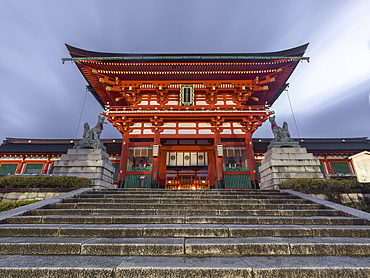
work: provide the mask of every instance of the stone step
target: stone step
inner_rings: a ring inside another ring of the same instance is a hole
[[[315,199],[291,192],[244,190],[184,190],[129,189],[109,190],[87,190],[83,195],[69,194],[69,198],[50,200],[38,205],[32,204],[29,210],[19,207],[14,214],[5,214],[0,225],[0,277],[195,277],[370,277],[370,222],[367,216],[328,202],[321,203]]]
[[[330,209],[307,209],[281,210],[263,210],[257,209],[253,210],[241,209],[237,210],[205,209],[186,209],[182,210],[166,209],[99,209],[95,208],[93,209],[40,209],[31,211],[28,215],[36,216],[39,215],[183,215],[187,216],[202,215],[207,216],[211,215],[218,216],[347,216],[342,211]]]
[[[127,193],[142,194],[146,195],[148,194],[161,192],[159,193],[163,195],[168,194],[209,194],[219,195],[232,194],[255,194],[253,193],[262,194],[288,194],[278,190],[265,190],[243,189],[199,189],[195,190],[189,189],[180,189],[182,190],[174,189],[163,189],[141,188],[117,188],[115,189],[96,189],[90,192],[91,194],[100,193],[106,193],[106,192],[114,194]]]
[[[121,192],[117,193],[111,192],[102,192],[98,191],[90,192],[86,192],[82,195],[90,195],[90,198],[97,196],[95,195],[102,196],[108,196],[114,198],[124,196],[132,196],[140,198],[140,197],[157,197],[176,198],[180,198],[185,196],[189,198],[216,198],[214,199],[221,198],[229,198],[234,199],[239,197],[240,198],[252,196],[260,197],[264,198],[265,197],[278,197],[282,198],[292,196],[292,195],[283,192],[281,193],[259,193],[255,192],[245,193],[246,194],[235,192],[236,193],[219,194],[207,193],[209,194],[203,193],[201,194],[197,193],[187,192],[186,194],[178,192],[181,190],[177,190],[173,192],[149,192],[146,194],[134,192]]]
[[[102,189],[95,189],[89,193],[96,194],[94,193],[103,194],[140,194],[145,195],[156,194],[160,194],[164,195],[169,194],[173,194],[184,195],[188,194],[201,195],[231,195],[235,194],[240,195],[256,194],[263,195],[265,194],[270,195],[284,195],[289,193],[283,191],[277,190],[265,190],[243,189],[196,189],[198,190],[190,189],[180,189],[182,190],[174,189],[162,189],[140,188],[123,189],[119,188],[117,189],[107,188]],[[83,194],[89,194],[88,192]]]
[[[195,209],[214,209],[216,205],[212,204],[203,204],[199,203],[193,204],[172,204],[150,203],[99,203],[99,208],[104,209],[172,209],[176,210]],[[243,204],[224,204],[226,203],[217,205],[217,209],[257,209],[261,210],[266,209],[272,209],[276,210],[281,209],[283,210],[288,209],[329,209],[326,206],[318,204]],[[77,202],[79,203],[59,203],[48,205],[43,208],[47,209],[80,209],[97,208],[97,203]]]
[[[98,256],[103,255],[126,256],[130,255],[135,256],[149,255],[172,256],[184,256],[185,238],[103,238],[69,237],[48,237],[44,238],[24,237],[6,237],[0,239],[0,255],[14,255],[18,254],[23,255],[81,255]]]
[[[328,237],[321,238],[311,237],[297,237],[293,238],[281,237],[227,238],[148,238],[112,238],[58,237],[39,238],[29,237],[7,237],[5,238],[0,238],[0,255],[65,255],[114,256],[221,256],[241,256],[245,255],[262,256],[280,255],[307,256],[325,256],[329,255],[342,256],[370,256],[370,238]]]
[[[189,195],[182,194],[184,195],[173,194],[175,195],[150,194],[146,195],[140,194],[81,194],[77,197],[82,198],[95,198],[99,199],[103,198],[112,199],[110,198],[121,199],[158,199],[156,198],[165,199],[206,199],[214,199],[229,200],[238,199],[242,200],[249,199],[279,199],[283,198],[294,199],[301,199],[295,196],[289,195],[260,195],[256,194],[244,195]]]
[[[67,198],[62,201],[65,203],[90,202],[99,203],[105,203],[109,202],[114,203],[157,203],[176,204],[181,203],[194,204],[198,203],[211,204],[217,205],[226,203],[229,204],[250,204],[254,203],[267,204],[312,204],[312,202],[308,200],[302,199],[246,199],[234,199],[230,200],[226,199],[209,199],[205,198],[203,199],[181,198],[153,198],[149,199],[141,198],[134,199],[130,198],[125,199],[125,198],[77,198]]]
[[[205,257],[185,256],[181,257],[143,256],[95,256],[73,255],[1,255],[0,260],[0,276],[11,278],[34,277],[113,277],[117,278],[130,277],[152,277],[156,278],[171,277],[250,277],[258,278],[265,277],[326,277],[330,278],[345,277],[369,277],[370,267],[370,257],[366,256],[269,256]]]
[[[301,256],[312,255],[316,256],[328,255],[345,256],[357,255],[370,256],[370,238],[357,238],[309,237],[284,238],[274,237],[256,237],[254,238],[231,238],[185,239],[185,254],[193,256],[229,256],[252,255],[264,256],[277,255],[290,255]]]
[[[368,221],[363,219],[339,216],[293,216],[289,217],[283,216],[208,216],[202,215],[196,216],[176,215],[128,215],[124,216],[118,215],[43,215],[39,216],[18,216],[7,218],[5,223],[15,224],[24,223],[63,224],[131,224],[142,223],[146,224],[155,223],[161,224],[165,223],[174,224],[184,223],[215,224],[255,224],[278,225],[369,225]]]
[[[193,238],[197,237],[216,238],[270,237],[355,237],[370,238],[370,226],[362,225],[266,225],[262,224],[258,225],[232,224],[128,224],[124,225],[120,224],[2,224],[0,227],[0,237],[105,237],[114,238],[161,237],[182,237]],[[153,222],[162,218],[154,217]]]
[[[312,257],[272,256],[265,257],[253,256],[231,257],[170,257],[164,260],[157,256],[153,257],[140,257],[130,256],[120,265],[115,269],[119,275],[123,274],[123,277],[252,277],[256,278],[267,277],[350,277],[368,277],[370,257],[336,257],[324,256]]]

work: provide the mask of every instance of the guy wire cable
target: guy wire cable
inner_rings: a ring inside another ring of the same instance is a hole
[[[79,129],[82,116],[84,107],[87,94],[88,90],[87,85],[86,88],[84,99],[82,106],[81,112],[80,115],[78,124],[75,138],[77,138],[78,133]]]
[[[292,114],[295,125],[297,132],[298,137],[300,140],[300,136],[298,128],[295,117],[291,102],[288,90],[289,86],[289,83],[287,87],[285,90],[287,93],[288,98]]]

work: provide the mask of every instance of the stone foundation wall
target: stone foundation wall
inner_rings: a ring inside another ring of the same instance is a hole
[[[43,200],[51,198],[70,191],[74,190],[76,189],[51,189],[41,188],[43,189],[36,188],[28,189],[10,188],[8,189],[0,189],[0,202],[6,202],[24,200]]]
[[[358,190],[354,189],[355,190],[299,190],[295,190],[314,197],[333,202],[340,204],[349,206],[353,208],[365,211],[370,211],[370,190]]]
[[[335,202],[338,203],[344,204],[354,202],[370,201],[370,194],[358,193],[339,193],[337,194],[307,194],[321,199],[322,199]]]

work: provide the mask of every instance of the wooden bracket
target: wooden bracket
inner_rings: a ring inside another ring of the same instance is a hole
[[[213,126],[212,130],[214,133],[218,133],[222,132],[224,128],[222,126],[225,120],[225,119],[220,116],[218,116],[216,117],[211,119],[211,125]]]
[[[168,101],[167,95],[168,89],[159,89],[161,90],[157,90],[157,102],[161,105],[165,105]]]
[[[217,95],[217,90],[209,89],[207,90],[206,91],[207,95],[206,99],[206,103],[210,105],[214,105],[216,103]]]
[[[152,127],[151,128],[152,132],[157,133],[155,132],[160,132],[162,131],[162,127],[164,124],[164,119],[157,116],[152,117],[154,118],[150,118],[150,122],[152,123]]]
[[[128,118],[125,116],[117,118],[113,116],[109,116],[107,119],[111,122],[113,126],[117,128],[121,133],[121,134],[125,133],[129,133],[133,130],[131,128],[133,124],[133,120],[132,118]]]

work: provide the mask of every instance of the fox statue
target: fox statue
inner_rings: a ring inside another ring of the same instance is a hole
[[[82,138],[79,143],[75,143],[74,149],[102,149],[106,152],[106,148],[104,145],[100,140],[100,136],[102,132],[103,128],[103,124],[107,124],[106,123],[105,121],[104,123],[105,117],[99,115],[97,124],[93,127],[91,129],[87,121],[84,125],[84,129],[83,133]]]
[[[269,117],[269,120],[271,124],[271,128],[274,135],[274,140],[276,141],[280,141],[285,139],[290,138],[290,134],[288,129],[288,125],[285,121],[283,124],[283,127],[279,127],[276,123],[275,119],[275,115]]]
[[[84,125],[84,130],[83,134],[82,139],[99,140],[100,140],[100,134],[102,133],[105,117],[99,115],[97,124],[92,128],[90,130],[90,127],[88,123],[86,122]]]

